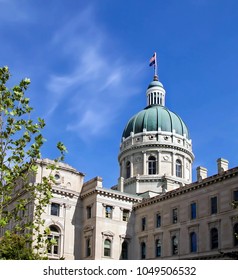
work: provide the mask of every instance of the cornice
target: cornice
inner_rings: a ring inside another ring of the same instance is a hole
[[[194,159],[194,154],[192,152],[185,148],[171,143],[171,144],[152,143],[151,143],[144,143],[146,144],[141,144],[131,145],[130,147],[126,148],[119,153],[118,159],[120,160],[121,157],[126,153],[130,151],[131,151],[144,148],[154,147],[159,148],[171,149],[183,152],[187,154],[193,159]]]
[[[143,176],[145,175],[141,175],[139,176],[135,176],[124,180],[124,186],[126,186],[136,182],[164,182],[165,180],[165,179],[164,175],[160,177],[158,177],[158,175],[155,177],[149,177],[149,175]]]
[[[74,191],[68,190],[64,188],[56,187],[54,186],[52,189],[52,193],[63,195],[71,198],[75,197],[79,197],[79,193],[78,193]]]
[[[137,203],[137,204],[133,206],[133,209],[138,209],[143,207],[146,206],[157,203],[161,201],[167,200],[174,197],[205,187],[206,187],[213,184],[227,180],[232,178],[238,176],[238,167],[235,168],[231,169],[230,169],[221,174],[217,174],[209,177],[205,179],[200,182],[196,182],[186,185],[174,190],[170,191],[165,194],[159,195],[155,197],[152,198],[144,199],[141,203]]]
[[[78,175],[83,176],[84,178],[85,174],[77,170],[71,166],[65,163],[61,162],[56,163],[52,160],[46,158],[44,159],[39,159],[37,160],[37,164],[41,166],[47,166],[51,164],[54,164],[56,167],[56,171],[60,171],[61,170],[72,173]]]
[[[142,199],[139,197],[134,197],[129,194],[124,193],[110,190],[99,188],[95,188],[95,189],[86,193],[80,195],[80,198],[83,199],[86,197],[90,196],[94,194],[100,195],[111,198],[122,200],[130,202],[134,202],[135,203],[140,201]]]

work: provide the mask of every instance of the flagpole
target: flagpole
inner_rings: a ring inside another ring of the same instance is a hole
[[[155,54],[155,58],[154,71],[154,76],[157,76],[157,56],[155,51],[154,56]]]

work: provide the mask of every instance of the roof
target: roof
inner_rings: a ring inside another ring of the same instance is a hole
[[[226,180],[233,178],[238,175],[238,167],[235,167],[223,172],[223,173],[219,174],[219,173],[208,177],[202,180],[201,182],[197,181],[186,185],[175,189],[168,192],[164,194],[160,194],[157,196],[151,198],[147,198],[143,199],[143,201],[137,204],[135,204],[133,208],[136,209],[166,200],[174,197],[177,196],[199,189],[208,187],[210,185]]]
[[[147,89],[149,89],[149,88],[158,86],[159,87],[163,87],[163,84],[157,80],[154,80],[149,84]]]
[[[162,131],[171,132],[171,133],[175,131],[175,133],[184,136],[189,139],[189,132],[187,127],[181,118],[175,113],[171,111],[165,107],[160,105],[152,105],[147,107],[133,116],[127,123],[123,132],[122,137],[126,138],[130,136],[131,132],[135,134],[143,132],[144,130],[149,131],[157,131],[161,130]]]

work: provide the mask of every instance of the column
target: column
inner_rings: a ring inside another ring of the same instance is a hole
[[[175,159],[175,155],[176,154],[172,153],[172,176],[176,176],[176,172]]]
[[[133,155],[131,155],[130,160],[130,172],[131,176],[129,177],[133,177],[134,176],[134,172],[133,161]]]
[[[161,161],[161,155],[159,150],[157,153],[157,174],[158,174],[162,173],[160,172],[160,168],[161,164],[160,165]]]
[[[143,175],[146,175],[147,174],[146,169],[147,169],[146,166],[146,152],[142,152],[143,156]]]

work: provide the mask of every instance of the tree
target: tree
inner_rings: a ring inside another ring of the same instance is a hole
[[[41,149],[45,140],[42,134],[45,123],[42,118],[38,118],[36,122],[31,118],[31,113],[33,109],[30,105],[30,99],[24,95],[30,84],[29,78],[22,79],[19,84],[9,89],[7,85],[11,75],[7,66],[0,68],[0,228],[5,235],[0,242],[0,248],[4,248],[5,256],[6,254],[7,243],[10,245],[12,241],[17,240],[20,247],[24,244],[27,248],[31,248],[40,256],[44,257],[45,240],[46,239],[42,229],[44,222],[41,218],[45,208],[50,202],[54,178],[51,172],[57,168],[57,162],[62,161],[66,150],[65,146],[60,141],[57,145],[59,152],[59,157],[51,164],[47,167],[51,170],[50,176],[42,178],[42,182],[36,183],[32,180],[37,172],[39,162],[41,159]],[[29,207],[34,209],[33,213],[29,217]],[[29,257],[29,252],[24,255]],[[10,253],[8,256],[14,257]],[[47,234],[47,228],[44,233]],[[17,235],[22,236],[18,238]]]

